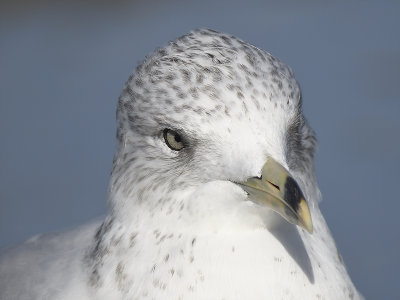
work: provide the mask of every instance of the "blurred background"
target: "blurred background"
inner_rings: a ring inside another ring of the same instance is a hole
[[[0,7],[0,250],[38,233],[56,231],[75,226],[106,212],[106,193],[115,143],[115,112],[117,99],[125,81],[138,62],[149,52],[194,28],[205,27],[227,32],[270,52],[292,67],[303,89],[304,111],[319,139],[319,148],[316,159],[317,176],[324,199],[321,207],[357,288],[369,299],[397,299],[400,264],[400,220],[399,215],[400,155],[400,1],[337,1],[333,2],[284,0],[280,1],[165,1],[6,1],[2,0]]]

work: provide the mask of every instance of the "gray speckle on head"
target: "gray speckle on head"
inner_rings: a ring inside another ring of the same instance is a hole
[[[131,233],[131,234],[129,238],[129,246],[130,248],[134,247],[136,242],[135,240],[137,236],[137,234],[138,233],[135,232]]]
[[[156,243],[156,245],[158,245],[164,241],[167,236],[165,233],[164,235],[162,235]]]
[[[153,232],[153,233],[155,236],[157,240],[158,238],[161,234],[161,231],[159,229],[155,229]]]

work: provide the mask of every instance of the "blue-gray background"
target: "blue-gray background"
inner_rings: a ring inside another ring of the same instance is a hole
[[[356,285],[368,299],[394,299],[398,297],[400,238],[399,198],[400,138],[400,1],[343,1],[335,2],[286,0],[277,2],[261,1],[99,1],[54,1],[48,2],[1,1],[0,8],[0,248],[4,248],[37,233],[59,230],[77,225],[106,212],[106,192],[114,147],[116,102],[124,82],[137,63],[156,47],[194,28],[207,27],[231,33],[270,52],[291,66],[303,89],[304,111],[319,138],[319,148],[316,159],[317,176],[324,198],[321,207]]]

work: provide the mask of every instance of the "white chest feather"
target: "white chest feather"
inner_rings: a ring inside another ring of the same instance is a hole
[[[184,230],[176,232],[159,229],[150,229],[146,232],[132,233],[129,239],[109,248],[98,271],[102,277],[95,285],[98,293],[95,299],[242,299],[357,299],[357,295],[339,258],[335,247],[330,238],[326,241],[318,240],[318,237],[304,240],[302,235],[307,233],[299,232],[295,226],[288,224],[271,231],[264,228],[231,232],[226,231],[212,234],[189,233]]]

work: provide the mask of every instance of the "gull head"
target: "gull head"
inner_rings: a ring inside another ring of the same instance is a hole
[[[300,89],[290,69],[270,54],[235,37],[210,30],[196,30],[171,42],[166,46],[157,50],[143,61],[129,78],[120,97],[117,110],[117,147],[113,165],[110,188],[110,203],[113,211],[130,218],[138,208],[161,221],[169,215],[176,219],[199,220],[206,218],[218,218],[223,214],[236,215],[239,210],[258,215],[257,211],[278,213],[279,217],[312,232],[313,228],[309,208],[313,200],[306,186],[314,184],[313,157],[316,140],[313,132],[302,115]]]

